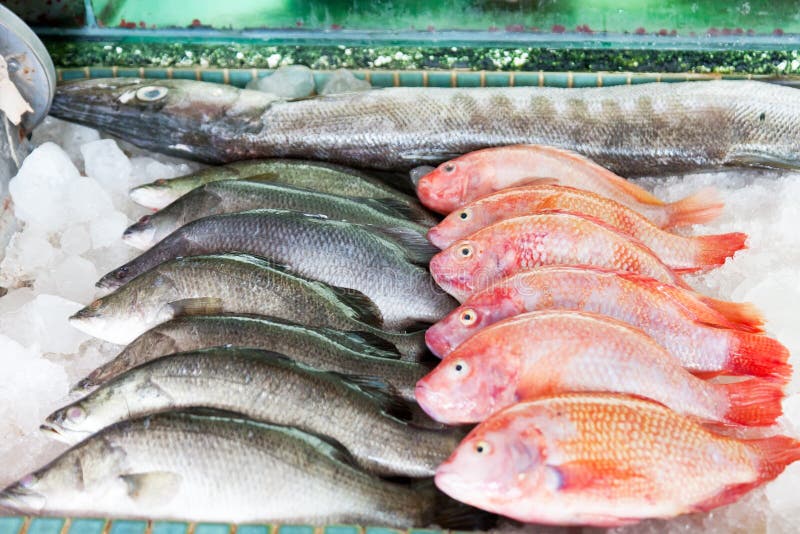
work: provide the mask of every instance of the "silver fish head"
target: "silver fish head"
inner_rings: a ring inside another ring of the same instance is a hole
[[[145,215],[134,224],[127,228],[123,233],[123,240],[129,245],[141,250],[146,250],[156,243],[156,227],[152,220],[152,215]]]
[[[166,304],[176,300],[172,295],[174,287],[169,278],[161,275],[158,271],[151,271],[136,278],[124,286],[84,307],[69,318],[70,325],[92,336],[118,344],[127,344],[149,328],[172,318],[175,312]]]
[[[130,199],[142,206],[153,209],[160,209],[168,205],[175,200],[182,194],[186,192],[181,189],[177,189],[174,185],[174,180],[169,180],[162,178],[151,182],[131,189],[129,193]]]
[[[134,403],[138,399],[145,399],[159,393],[158,388],[138,387],[129,380],[120,379],[95,391],[80,401],[64,407],[52,413],[39,428],[49,437],[68,444],[74,444],[90,437],[100,430],[120,421],[130,418],[129,403]]]
[[[225,149],[239,134],[254,133],[262,130],[261,115],[275,99],[265,93],[239,89],[231,86],[186,80],[160,80],[129,78],[102,78],[72,82],[59,86],[50,112],[61,118],[95,127],[145,148],[214,163],[222,161]]]
[[[46,497],[35,489],[40,481],[36,474],[29,474],[16,483],[0,491],[0,511],[7,510],[24,513],[37,514],[43,511],[47,503]]]

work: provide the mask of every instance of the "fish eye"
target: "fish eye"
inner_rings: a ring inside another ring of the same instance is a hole
[[[463,360],[457,360],[453,366],[454,371],[459,374],[461,375],[466,374],[469,370],[469,365]]]
[[[471,210],[466,209],[462,211],[461,211],[458,216],[461,220],[465,221],[469,219],[471,215]]]
[[[118,268],[115,273],[115,277],[118,279],[122,279],[127,276],[127,275],[129,271],[129,267],[125,266]]]
[[[480,441],[475,444],[474,450],[478,454],[485,455],[491,453],[491,445],[486,441]]]
[[[474,324],[477,320],[477,313],[472,309],[467,309],[462,311],[459,317],[460,322],[465,326],[470,326]]]
[[[147,224],[151,220],[151,216],[149,215],[145,215],[139,219],[139,223],[143,224]]]
[[[80,406],[75,405],[67,409],[66,416],[70,422],[77,423],[85,419],[86,413],[84,409]]]
[[[29,474],[20,479],[19,484],[21,486],[24,488],[29,488],[35,484],[37,480],[37,477],[33,474]]]
[[[474,251],[472,245],[466,243],[463,244],[458,246],[458,256],[465,259],[471,257]]]
[[[158,179],[153,183],[158,186],[162,186],[167,185],[168,181],[167,179],[161,178],[162,179]]]
[[[147,102],[151,102],[159,100],[163,98],[167,95],[168,91],[167,87],[159,86],[148,86],[140,88],[136,92],[136,96],[139,100]]]
[[[451,162],[449,162],[445,164],[443,168],[445,172],[450,173],[452,173],[455,169],[455,164]]]
[[[90,309],[97,309],[101,306],[102,302],[102,299],[98,299],[94,301],[87,306]]]

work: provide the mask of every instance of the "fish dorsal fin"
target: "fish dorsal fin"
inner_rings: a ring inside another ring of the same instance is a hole
[[[411,220],[414,220],[415,214],[410,205],[406,202],[393,198],[371,198],[357,199],[358,203],[368,206],[388,216],[399,217]]]
[[[375,303],[366,295],[356,290],[334,286],[326,286],[333,291],[337,298],[353,312],[353,318],[364,324],[378,328],[383,327],[383,319],[381,311]],[[319,284],[324,286],[325,284],[318,282]]]
[[[403,399],[399,397],[394,388],[377,377],[361,375],[351,375],[335,372],[330,372],[330,374],[337,376],[342,382],[358,390],[373,401],[382,412],[393,417],[400,419],[410,419],[411,415],[410,409]]]
[[[397,351],[395,346],[389,342],[371,333],[359,331],[357,332],[349,331],[345,332],[341,331],[334,331],[339,335],[356,344],[357,349],[365,354],[372,356],[391,359],[399,359],[401,356]]]
[[[183,299],[169,303],[168,306],[172,309],[175,316],[190,315],[207,315],[218,314],[223,311],[222,299],[214,297],[201,297],[199,298],[191,298]]]
[[[144,506],[167,503],[174,498],[182,482],[182,478],[180,474],[169,471],[150,471],[152,472],[134,473],[119,475],[119,478],[125,483],[129,497],[140,505]]]
[[[772,154],[764,153],[753,151],[740,151],[732,153],[726,165],[733,166],[756,167],[789,170],[797,170],[800,166],[800,161],[793,161],[780,158]]]
[[[362,225],[367,229],[386,239],[400,248],[407,260],[413,263],[427,266],[431,258],[440,251],[440,250],[430,243],[424,235],[414,230],[404,227],[391,227],[372,225]]]
[[[527,177],[515,182],[514,188],[522,186],[533,186],[556,185],[561,185],[561,180],[557,178],[537,177]]]
[[[331,437],[306,430],[302,430],[291,427],[283,427],[284,431],[296,438],[300,439],[313,446],[320,452],[334,460],[354,468],[362,469],[358,462],[352,454],[343,444]]]
[[[416,151],[407,151],[399,154],[401,158],[405,160],[432,163],[440,163],[463,155],[462,153],[458,153],[445,151],[427,150],[420,150]]]

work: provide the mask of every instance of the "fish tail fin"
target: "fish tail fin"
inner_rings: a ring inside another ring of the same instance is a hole
[[[422,361],[427,349],[425,341],[425,330],[407,333],[388,332],[383,330],[373,329],[370,333],[392,344],[401,355],[400,359],[404,361],[417,362]]]
[[[745,443],[752,449],[755,450],[760,459],[759,470],[759,482],[762,483],[774,479],[789,465],[800,460],[800,441],[790,437],[784,436],[773,436],[768,438],[749,440]]]
[[[695,264],[702,269],[706,269],[716,267],[724,264],[727,258],[731,257],[738,251],[746,248],[747,234],[737,232],[715,235],[699,236],[692,238],[692,242],[697,246],[697,252]]]
[[[719,192],[713,187],[704,188],[692,195],[667,205],[669,217],[667,222],[662,228],[670,228],[695,224],[700,224],[709,222],[719,216],[724,207],[724,203],[721,198]]]
[[[744,381],[726,384],[720,384],[720,388],[727,396],[729,400],[729,408],[724,418],[731,423],[746,426],[768,426],[774,424],[776,419],[782,414],[782,407],[781,402],[784,396],[783,389],[780,384],[760,379],[752,379]]]
[[[698,295],[698,299],[711,308],[721,314],[730,321],[736,324],[738,329],[745,331],[754,333],[763,332],[764,319],[763,315],[754,304],[750,303],[731,302],[716,299],[709,297]]]
[[[731,330],[732,338],[732,344],[730,352],[731,371],[742,374],[766,378],[779,383],[786,384],[790,379],[793,367],[788,363],[789,353],[787,348],[776,340],[765,335],[739,331]]]

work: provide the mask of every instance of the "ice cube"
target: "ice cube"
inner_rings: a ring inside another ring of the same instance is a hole
[[[100,134],[97,130],[81,125],[64,121],[48,115],[33,131],[31,140],[35,147],[46,142],[54,142],[60,145],[79,168],[83,168],[83,158],[80,149],[81,145],[100,139]]]
[[[40,275],[33,286],[38,293],[47,293],[62,296],[72,301],[84,303],[91,301],[96,293],[95,284],[99,277],[95,265],[90,261],[79,256],[70,256],[57,264],[51,270]]]
[[[279,68],[270,75],[251,81],[248,88],[257,90],[275,95],[282,98],[291,99],[306,97],[314,94],[315,88],[315,83],[312,70],[307,67],[300,65],[291,65]]]
[[[110,212],[114,209],[110,195],[98,182],[93,179],[86,177],[79,177],[68,186],[65,197],[65,201],[70,215],[70,222],[87,222],[100,217]]]
[[[48,267],[56,255],[56,251],[43,232],[30,228],[13,235],[6,251],[6,255],[0,265],[0,286],[7,287],[16,287],[25,282],[35,279],[38,273]]]
[[[84,157],[86,174],[100,183],[106,190],[121,194],[127,194],[132,168],[131,162],[113,139],[103,139],[82,145],[80,150]]]
[[[87,229],[85,224],[74,224],[68,228],[61,234],[60,241],[60,246],[63,252],[70,255],[80,255],[90,249],[92,242],[91,237]]]
[[[330,76],[319,92],[322,95],[336,94],[359,91],[363,91],[371,89],[370,83],[355,77],[353,73],[346,69],[336,69]]]
[[[18,174],[10,182],[10,191],[14,204],[15,215],[21,220],[47,231],[55,231],[67,225],[69,212],[63,201],[63,191],[70,182],[79,178],[79,173],[67,154],[59,146],[48,142],[35,149],[24,161]]]
[[[124,213],[116,211],[97,219],[93,220],[90,225],[90,230],[92,245],[93,249],[109,246],[115,243],[121,242],[122,234],[129,224],[128,219]]]

